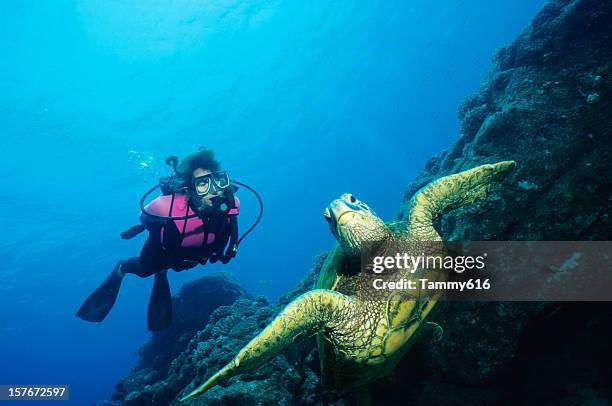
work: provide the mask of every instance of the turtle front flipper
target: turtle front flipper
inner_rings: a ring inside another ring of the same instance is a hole
[[[324,289],[316,289],[303,294],[287,305],[275,319],[257,336],[252,340],[238,353],[236,357],[199,387],[181,399],[182,401],[202,393],[216,385],[222,380],[257,368],[289,347],[298,340],[351,321],[354,317],[356,304],[352,298],[337,292]]]
[[[487,195],[506,175],[517,164],[513,161],[503,161],[493,164],[485,164],[460,173],[444,177],[430,183],[417,192],[409,203],[408,228],[409,239],[424,241],[441,241],[440,237],[433,225],[434,220],[440,216],[455,209],[472,204],[479,200],[485,199]]]

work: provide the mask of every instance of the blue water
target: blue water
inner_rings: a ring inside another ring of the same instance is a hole
[[[309,270],[313,256],[331,247],[333,240],[321,212],[331,200],[347,190],[371,205],[384,219],[394,216],[405,188],[431,156],[448,147],[458,135],[457,104],[484,78],[494,49],[513,40],[543,5],[544,0],[500,0],[356,2],[238,1],[0,1],[0,150],[3,155],[0,182],[1,241],[0,296],[0,384],[70,384],[73,404],[82,405],[109,398],[114,384],[138,360],[133,354],[148,336],[145,316],[151,282],[130,275],[125,280],[116,306],[103,324],[89,324],[73,316],[80,303],[103,280],[117,260],[137,254],[145,236],[122,242],[117,234],[137,222],[139,197],[161,176],[169,173],[163,159],[170,154],[183,156],[203,145],[213,148],[232,177],[255,186],[265,200],[265,216],[259,227],[245,240],[236,259],[226,266],[216,264],[170,275],[173,291],[198,276],[225,271],[237,277],[250,291],[274,299],[295,285]],[[257,214],[256,200],[242,190],[241,224],[243,231]]]

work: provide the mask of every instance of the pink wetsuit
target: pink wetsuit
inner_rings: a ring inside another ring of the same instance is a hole
[[[187,215],[191,215],[195,213],[188,205],[188,196],[176,193],[172,206],[172,211],[170,214],[170,208],[172,201],[172,195],[166,195],[158,197],[145,206],[145,210],[150,213],[162,216],[173,216],[178,217]],[[198,217],[194,217],[186,220],[173,220],[180,233],[185,226],[181,246],[184,248],[198,248],[203,246],[203,242],[205,231],[204,222]],[[152,231],[153,226],[166,222],[163,220],[154,218],[141,213],[140,218],[142,224],[150,231]],[[234,197],[235,201],[235,207],[228,212],[229,215],[236,215],[239,213],[240,203],[237,197]],[[213,232],[208,232],[207,244],[214,244],[216,236]],[[164,235],[164,226],[160,228],[162,246]],[[231,221],[227,218],[228,223]]]

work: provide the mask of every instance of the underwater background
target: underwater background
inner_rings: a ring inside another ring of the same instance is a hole
[[[342,193],[351,192],[369,204],[382,218],[391,219],[399,207],[403,191],[430,157],[448,147],[458,134],[457,105],[484,77],[495,49],[515,39],[545,2],[530,0],[511,2],[499,0],[365,2],[211,1],[100,2],[70,1],[41,2],[0,0],[0,133],[3,175],[0,179],[2,222],[0,284],[0,384],[70,384],[72,404],[88,404],[109,398],[115,382],[137,362],[134,353],[146,338],[146,309],[152,281],[135,277],[125,279],[117,304],[103,324],[87,324],[73,315],[83,300],[102,281],[119,259],[137,255],[145,236],[124,242],[118,233],[138,222],[138,202],[144,192],[170,171],[163,161],[170,153],[182,157],[204,145],[213,149],[231,176],[256,188],[266,203],[263,221],[241,246],[237,257],[227,265],[208,265],[168,276],[174,293],[187,281],[222,271],[232,274],[251,293],[274,299],[293,287],[310,269],[313,256],[330,248],[334,240],[322,216],[323,207]],[[241,231],[246,229],[257,216],[257,201],[242,189]]]

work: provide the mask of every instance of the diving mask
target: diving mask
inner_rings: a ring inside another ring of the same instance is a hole
[[[211,190],[211,186],[214,184],[216,190],[222,190],[226,188],[230,185],[230,181],[229,176],[226,171],[218,171],[194,178],[193,182],[194,190],[198,196],[203,196],[208,194]]]

